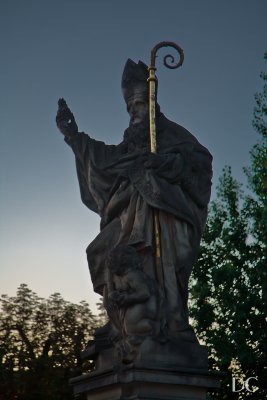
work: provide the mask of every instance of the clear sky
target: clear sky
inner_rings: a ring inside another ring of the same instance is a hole
[[[251,125],[255,92],[261,89],[260,72],[265,68],[263,55],[267,48],[267,2],[263,0],[145,0],[38,0],[0,0],[0,38],[1,58],[0,81],[1,139],[0,172],[1,208],[1,228],[0,255],[1,259],[0,292],[14,295],[20,283],[25,283],[40,296],[46,297],[55,292],[60,292],[66,300],[76,302],[87,300],[93,309],[97,297],[93,293],[85,253],[86,247],[99,231],[99,217],[85,207],[81,202],[72,151],[65,143],[55,124],[58,97],[64,97],[75,115],[80,130],[108,143],[119,143],[128,124],[128,117],[120,88],[122,70],[127,59],[149,63],[150,50],[157,43],[164,40],[175,41],[185,50],[185,61],[182,69],[171,71],[162,66],[160,56],[157,60],[159,87],[159,103],[166,116],[186,127],[211,151],[214,157],[214,188],[224,165],[231,165],[235,177],[245,184],[246,180],[241,168],[249,164],[249,151],[258,138]]]

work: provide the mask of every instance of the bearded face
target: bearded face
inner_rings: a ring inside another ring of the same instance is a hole
[[[148,101],[144,99],[144,97],[139,94],[140,95],[136,94],[127,102],[127,110],[129,114],[130,118],[130,125],[134,125],[146,121],[144,120],[148,117],[149,109]]]

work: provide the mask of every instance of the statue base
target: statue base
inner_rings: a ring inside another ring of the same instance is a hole
[[[93,359],[96,367],[95,371],[73,378],[70,382],[73,388],[76,399],[100,400],[204,400],[208,390],[214,390],[219,389],[223,374],[213,371],[208,371],[208,356],[206,348],[196,343],[180,341],[160,343],[147,337],[140,347],[139,356],[127,364],[120,361],[115,348],[110,346],[104,337],[98,337],[84,353],[84,358]]]
[[[81,398],[89,400],[204,400],[208,390],[212,390],[219,389],[221,374],[219,373],[195,369],[151,365],[142,363],[135,363],[128,367],[120,368],[113,367],[109,369],[96,371],[74,378],[70,382],[73,387],[75,398]]]

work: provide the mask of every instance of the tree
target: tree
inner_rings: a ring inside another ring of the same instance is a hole
[[[80,353],[86,346],[97,324],[97,320],[90,310],[87,302],[82,302],[77,305],[64,301],[59,293],[55,293],[46,300],[39,297],[24,284],[19,286],[16,297],[11,297],[4,295],[1,298],[0,325],[0,355],[1,359],[0,380],[0,394],[5,395],[5,399],[31,400],[40,399],[59,400],[72,399],[72,392],[68,385],[69,378],[81,372],[82,364]]]
[[[216,399],[263,399],[264,395],[263,387],[264,381],[263,375],[265,358],[265,333],[264,306],[266,299],[267,220],[267,74],[261,74],[264,81],[263,92],[255,96],[256,102],[253,125],[261,138],[251,151],[251,167],[245,170],[252,194],[243,195],[240,184],[233,178],[230,167],[226,167],[219,182],[216,200],[211,203],[208,219],[202,243],[199,259],[195,266],[191,283],[191,311],[193,322],[201,341],[207,345],[210,350],[210,364],[212,368],[227,372],[220,393],[212,395]],[[258,381],[254,392],[244,391],[237,393],[232,392],[232,376],[246,379],[250,377],[257,377]]]

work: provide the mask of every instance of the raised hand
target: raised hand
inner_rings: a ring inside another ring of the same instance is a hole
[[[66,101],[62,98],[61,97],[58,101],[58,110],[56,118],[57,127],[63,135],[69,138],[73,137],[74,135],[78,133],[78,127],[77,125],[73,114],[67,105]]]

